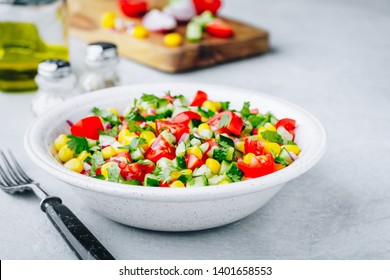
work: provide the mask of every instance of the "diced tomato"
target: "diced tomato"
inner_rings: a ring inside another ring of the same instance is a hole
[[[148,8],[147,1],[143,0],[119,0],[119,5],[122,11],[126,16],[131,17],[137,17],[141,16],[145,13],[146,13]]]
[[[258,128],[253,128],[252,133],[252,135],[258,135]]]
[[[296,121],[292,119],[286,118],[283,119],[280,119],[275,125],[276,129],[277,128],[281,126],[282,126],[288,131],[291,133],[291,131],[293,132],[296,126]]]
[[[219,19],[215,20],[206,25],[205,30],[211,35],[215,37],[222,38],[228,38],[232,36],[233,36],[234,33],[232,28],[225,22]]]
[[[176,123],[168,121],[162,120],[156,120],[156,130],[159,135],[163,130],[167,130],[173,134],[174,134],[177,141],[179,140],[184,133],[188,133],[189,131],[188,125],[181,123]]]
[[[156,162],[163,157],[165,157],[172,160],[176,157],[175,152],[175,148],[169,143],[164,139],[162,135],[159,135],[153,143],[148,149],[145,154],[145,157],[150,160],[154,162]]]
[[[122,152],[115,155],[116,156],[111,157],[111,160],[118,161],[120,163],[121,163],[120,159],[124,157],[130,162],[132,162],[132,160],[129,152]]]
[[[89,116],[91,117],[87,117],[80,120],[71,127],[71,134],[75,136],[89,138],[95,140],[99,139],[99,130],[104,131],[104,128],[102,122],[100,118],[96,116]]]
[[[170,187],[169,183],[171,183],[163,180],[161,181],[160,182],[160,187]]]
[[[265,145],[263,141],[251,139],[252,138],[245,138],[244,146],[245,152],[245,154],[252,153],[256,155],[263,155],[264,151],[264,147]]]
[[[203,102],[207,100],[208,98],[207,94],[205,92],[198,90],[194,99],[190,105],[191,106],[202,106]]]
[[[217,141],[213,138],[211,139],[205,140],[204,143],[208,143],[209,145],[209,147],[207,148],[203,154],[202,160],[205,161],[210,157],[206,154],[213,148],[211,147],[218,146]]]
[[[253,157],[250,164],[247,164],[242,161],[237,162],[238,168],[239,168],[244,172],[244,176],[248,178],[255,178],[263,176],[271,173],[274,172],[274,160],[271,154],[267,154],[264,158],[264,156]]]
[[[227,110],[220,113],[209,119],[207,123],[211,126],[213,126],[219,128],[221,119],[224,115],[227,115],[230,121],[227,125],[219,129],[220,131],[221,132],[230,134],[231,133],[236,135],[240,135],[241,132],[243,127],[243,119],[234,113],[228,110]]]
[[[185,160],[187,167],[188,168],[192,170],[193,170],[198,167],[202,166],[204,163],[202,159],[199,159],[196,155],[192,154],[188,154],[185,156]]]
[[[209,11],[213,13],[214,15],[217,14],[217,13],[220,8],[222,4],[222,1],[220,0],[193,0],[194,5],[198,15],[203,13],[205,11]]]
[[[101,171],[101,166],[97,167],[95,174],[96,172],[96,175],[101,175],[102,174]]]
[[[188,125],[191,120],[192,119],[201,120],[201,116],[197,113],[192,111],[185,111],[181,113],[180,113],[174,117],[173,122],[175,123],[179,123],[183,124]]]
[[[138,163],[133,163],[125,165],[122,169],[120,164],[119,166],[121,169],[120,173],[122,177],[126,180],[136,180],[142,183],[143,183],[146,174],[151,173],[155,167],[153,163],[148,164]]]

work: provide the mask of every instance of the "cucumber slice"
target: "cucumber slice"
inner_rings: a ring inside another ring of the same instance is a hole
[[[282,149],[278,156],[279,157],[286,161],[288,165],[289,165],[294,161],[292,157],[290,155],[288,151],[284,148],[282,148]]]
[[[221,146],[226,146],[226,145],[230,146],[234,148],[234,141],[230,138],[221,134],[221,135],[218,136],[217,141]]]
[[[176,140],[175,136],[167,130],[165,130],[161,132],[161,134],[165,139],[167,141],[171,144],[173,144]]]
[[[191,138],[190,144],[193,146],[200,146],[201,145],[201,141],[199,139],[195,138],[193,138],[192,140]]]
[[[175,107],[172,114],[172,118],[173,118],[177,115],[185,111],[186,111],[190,110],[186,107],[182,106],[178,106],[176,107]]]
[[[203,130],[197,133],[204,139],[211,139],[213,136],[213,131],[209,130]]]
[[[186,151],[186,146],[183,140],[182,142],[180,142],[176,149],[176,156],[179,157],[183,157],[185,155]]]
[[[217,185],[224,181],[232,182],[231,181],[231,180],[228,176],[224,175],[214,175],[214,176],[208,179],[209,184],[212,185]]]
[[[158,187],[160,185],[160,181],[159,181],[158,177],[152,174],[146,174],[144,181],[144,185],[147,186],[154,187]]]
[[[209,148],[210,144],[206,142],[206,143],[201,144],[199,147],[202,151],[202,153],[206,153],[204,152]]]
[[[185,169],[187,168],[186,164],[185,159],[184,157],[177,157],[176,160],[176,166],[181,169]]]
[[[194,170],[193,174],[191,174],[195,177],[201,176],[204,175],[208,178],[210,178],[212,175],[212,173],[210,169],[207,165],[206,166],[205,164],[200,167]]]
[[[207,177],[205,175],[201,175],[203,176],[196,177],[191,180],[187,182],[187,187],[202,186],[207,186],[209,185]]]
[[[232,164],[224,160],[221,162],[221,166],[219,171],[219,175],[224,175],[230,166]]]
[[[243,178],[244,173],[240,170],[235,162],[233,162],[230,166],[226,172],[226,176],[228,176],[233,182],[237,182],[241,181],[242,176]]]
[[[202,26],[196,22],[191,21],[187,26],[186,33],[186,37],[187,41],[192,42],[197,42],[201,40],[202,36]]]
[[[228,161],[232,161],[234,157],[235,149],[233,147],[229,147],[227,150],[226,160]]]
[[[202,123],[201,120],[193,119],[191,119],[189,125],[189,126],[191,130],[196,127],[197,127]]]
[[[133,160],[133,161],[137,161],[144,158],[143,154],[140,149],[141,148],[137,148],[137,149],[133,151],[130,153],[131,157]]]
[[[167,158],[163,157],[162,158],[158,160],[156,164],[157,166],[158,167],[162,169],[169,168],[170,170],[173,166],[173,164],[171,160]]]

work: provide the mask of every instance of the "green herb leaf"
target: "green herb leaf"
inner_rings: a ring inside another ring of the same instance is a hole
[[[231,121],[231,116],[230,116],[227,114],[223,114],[219,122],[219,128],[225,127],[229,125]]]
[[[198,112],[205,117],[209,118],[215,115],[215,112],[214,112],[210,110],[208,110],[200,106],[198,108]]]
[[[160,98],[157,97],[157,96],[150,94],[146,94],[144,93],[141,98],[141,101],[149,103],[154,103],[158,102]]]
[[[69,140],[68,140],[67,144],[70,150],[74,150],[76,155],[80,154],[83,151],[89,151],[89,148],[87,139],[84,137],[78,137],[73,135],[69,135],[67,136]]]
[[[243,108],[242,108],[240,112],[243,117],[246,117],[250,115],[250,102],[244,102]]]
[[[288,140],[287,143],[289,145],[298,145],[292,140]]]
[[[230,102],[221,102],[221,107],[222,111],[228,110],[230,105]]]
[[[266,140],[275,143],[277,143],[281,145],[283,144],[283,138],[275,131],[266,130],[262,132],[261,133],[261,134],[265,141]]]
[[[237,182],[241,181],[242,176],[243,178],[244,173],[238,168],[237,164],[233,162],[230,166],[226,172],[226,174],[232,181]]]
[[[92,166],[90,171],[90,175],[93,176],[96,174],[96,169],[101,165],[105,163],[104,159],[101,153],[95,153],[92,155],[91,162]]]
[[[250,122],[253,127],[258,127],[260,124],[265,118],[263,115],[257,114],[259,115],[249,115],[247,118],[249,122]]]
[[[144,130],[133,120],[132,120],[128,122],[128,128],[130,132],[141,132]]]
[[[140,121],[144,120],[144,117],[140,114],[139,110],[135,107],[132,109],[131,109],[129,113],[124,116],[125,120],[129,122],[130,121]]]
[[[100,116],[104,120],[108,122],[112,125],[114,126],[121,123],[118,116],[115,114],[107,110],[101,109],[94,107],[92,110],[92,111],[96,116]]]
[[[284,159],[278,156],[274,158],[275,163],[281,164],[287,166],[288,164],[288,162]]]
[[[134,138],[133,138],[129,145],[127,145],[119,147],[119,149],[129,149],[131,152],[137,150],[138,146],[147,143],[145,139],[143,138],[136,137]]]
[[[101,131],[100,129],[99,134],[101,135],[105,135],[114,137],[117,136],[119,128],[118,129],[118,125],[115,126],[111,129],[108,131]]]
[[[118,182],[120,177],[120,169],[117,164],[113,164],[107,168],[108,177],[108,181],[113,182]]]

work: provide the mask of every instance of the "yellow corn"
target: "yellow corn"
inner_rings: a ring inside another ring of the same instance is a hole
[[[118,140],[119,142],[123,142],[123,141],[125,138],[126,137],[131,135],[131,132],[127,129],[124,129],[120,130],[120,131],[118,135]]]
[[[116,164],[118,163],[112,162],[108,162],[104,164],[101,167],[101,174],[106,178],[108,178],[108,171],[107,169],[111,166]]]
[[[76,158],[72,158],[64,164],[65,167],[69,169],[78,173],[80,173],[84,168],[83,162],[80,160]]]
[[[177,47],[181,45],[182,43],[182,37],[179,33],[175,32],[168,34],[164,36],[164,42],[167,46],[172,47]]]
[[[172,180],[176,180],[182,175],[180,171],[175,171],[177,170],[173,171],[172,171],[170,175],[171,179]]]
[[[227,184],[231,183],[226,180],[224,180],[220,182],[219,185],[226,184]]]
[[[255,154],[251,153],[249,153],[245,155],[243,159],[243,162],[246,164],[250,164],[253,157],[255,157]]]
[[[60,135],[56,138],[54,142],[54,146],[57,152],[64,146],[67,144],[68,140],[67,136],[64,134],[62,134]]]
[[[245,153],[245,150],[244,141],[238,141],[240,142],[236,142],[235,145],[235,149],[243,153]]]
[[[132,141],[133,139],[138,137],[135,133],[131,133],[131,135],[127,136],[125,136],[123,140],[120,142],[124,145],[129,145]]]
[[[203,107],[214,112],[218,111],[217,110],[216,106],[215,106],[214,102],[210,101],[211,100],[207,100],[203,102],[202,107]]]
[[[65,145],[59,150],[58,155],[59,159],[63,162],[67,162],[68,161],[72,158],[73,158],[74,154],[74,150],[69,149],[68,145]]]
[[[101,20],[101,24],[103,28],[113,28],[115,25],[116,14],[113,12],[107,12],[103,14]]]
[[[285,148],[288,152],[292,152],[296,155],[299,155],[300,151],[300,149],[298,145],[289,144],[287,145],[283,145],[282,148]]]
[[[185,187],[184,183],[178,180],[175,181],[170,184],[170,187],[176,187],[181,188]]]
[[[198,127],[198,133],[199,133],[203,130],[211,130],[210,126],[206,123],[201,123]]]
[[[150,141],[151,143],[151,140],[156,138],[156,135],[151,131],[143,131],[142,133],[141,131],[140,137],[145,139],[148,144],[149,144]]]
[[[106,146],[108,147],[103,148],[101,152],[104,159],[108,159],[117,154],[117,152],[114,147],[110,146]]]
[[[83,161],[88,157],[92,157],[92,156],[89,152],[85,151],[82,151],[77,157],[78,160]]]
[[[280,145],[276,143],[269,142],[265,142],[264,148],[264,152],[267,153],[271,153],[271,155],[273,150],[273,153],[278,155],[280,153],[281,149]]]
[[[186,150],[188,154],[192,154],[196,155],[199,159],[201,159],[203,155],[201,150],[198,146],[195,146],[191,147],[186,149],[188,150]]]
[[[218,174],[219,171],[221,167],[221,165],[217,160],[210,158],[209,157],[206,161],[206,166],[208,166],[213,174]]]
[[[151,139],[148,143],[149,148],[151,145],[152,147],[152,145],[156,139],[157,138],[155,138]]]
[[[108,111],[118,116],[119,116],[119,112],[116,108],[110,107],[106,110]]]
[[[180,173],[184,175],[191,175],[192,174],[192,170],[190,169],[183,169],[185,170],[181,170]]]
[[[216,110],[216,111],[220,111],[221,109],[221,105],[222,107],[221,102],[214,102],[214,103]]]
[[[266,123],[264,126],[267,130],[272,131],[276,131],[276,130],[275,126],[270,123]]]
[[[148,37],[149,33],[147,29],[145,27],[138,25],[133,28],[132,33],[133,37],[137,38],[138,39],[144,39]]]

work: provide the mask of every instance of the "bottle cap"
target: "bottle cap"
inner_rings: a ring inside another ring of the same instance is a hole
[[[52,60],[47,60],[42,62],[38,64],[38,74],[44,77],[57,79],[69,76],[71,73],[71,66],[69,62],[63,60],[55,59],[50,59]]]
[[[105,42],[96,42],[88,45],[87,49],[87,53],[86,60],[90,62],[99,62],[112,59],[118,57],[118,54],[116,45],[111,43]]]

